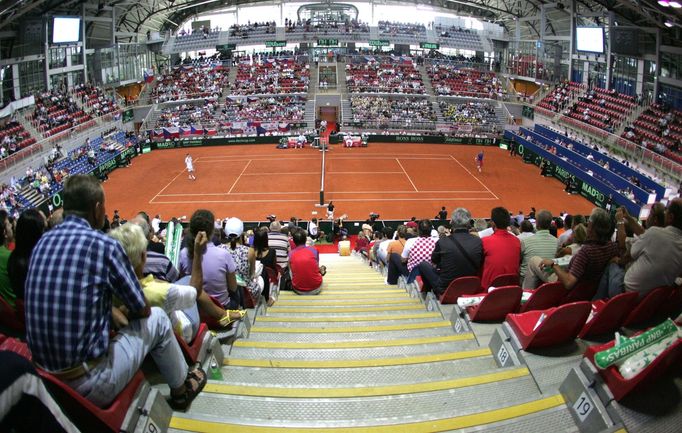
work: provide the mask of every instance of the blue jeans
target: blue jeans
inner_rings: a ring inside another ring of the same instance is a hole
[[[109,344],[108,352],[97,366],[79,378],[64,382],[94,404],[100,407],[107,407],[130,381],[139,369],[146,355],[150,353],[166,383],[173,389],[179,387],[183,384],[188,372],[188,368],[183,355],[174,335],[170,320],[167,315],[161,308],[152,307],[150,317],[130,321],[129,325],[119,331],[113,340]]]
[[[625,270],[620,266],[614,263],[610,263],[605,269],[603,274],[600,280],[597,292],[592,300],[598,300],[606,298],[611,298],[623,292],[624,290],[624,280]]]

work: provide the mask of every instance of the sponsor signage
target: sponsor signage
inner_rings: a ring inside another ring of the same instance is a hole
[[[287,41],[285,40],[273,40],[269,41],[265,41],[265,46],[268,47],[284,47],[287,45]]]
[[[422,42],[420,44],[420,48],[425,49],[436,50],[440,48],[440,44],[436,43]]]
[[[388,46],[390,45],[390,41],[388,40],[377,40],[371,39],[368,42],[370,47],[371,46],[379,47],[383,46]]]
[[[322,38],[317,40],[317,45],[320,46],[337,46],[340,44],[339,43],[338,39],[328,38]]]

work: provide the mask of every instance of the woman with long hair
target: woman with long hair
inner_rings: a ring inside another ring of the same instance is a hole
[[[248,251],[249,273],[252,278],[257,277],[256,272],[256,260],[260,261],[263,266],[260,276],[263,277],[264,282],[263,295],[267,301],[269,306],[273,305],[276,300],[270,293],[270,284],[266,268],[276,269],[276,254],[275,249],[268,247],[268,229],[264,227],[254,232],[253,245]]]
[[[10,255],[7,267],[11,288],[15,299],[23,299],[24,295],[24,285],[27,275],[31,253],[46,229],[46,222],[44,216],[35,208],[25,210],[20,216],[17,222],[15,233],[15,248]]]

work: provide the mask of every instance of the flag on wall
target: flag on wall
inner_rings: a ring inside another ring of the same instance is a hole
[[[145,69],[143,72],[144,77],[144,81],[147,83],[150,83],[154,81],[154,70],[152,69]]]

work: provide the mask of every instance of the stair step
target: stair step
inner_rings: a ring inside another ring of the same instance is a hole
[[[399,347],[394,346],[341,349],[271,349],[267,350],[244,347],[233,347],[229,357],[224,361],[226,365],[248,365],[259,367],[325,368],[358,367],[370,367],[386,365],[402,365],[437,361],[441,359],[446,360],[489,355],[490,349],[479,349],[475,339],[443,343],[436,343]]]
[[[235,385],[220,381],[211,381],[206,385],[204,392],[213,394],[243,396],[306,398],[345,398],[402,395],[449,390],[498,382],[529,376],[529,371],[525,368],[513,368],[505,370],[499,370],[483,374],[438,380],[425,380],[419,376],[416,382],[400,384],[368,387],[351,386],[347,387],[309,387],[306,383],[288,384],[279,384],[275,386],[257,386],[250,384]]]
[[[371,340],[354,336],[356,339],[326,339],[322,341],[303,341],[299,340],[275,341],[267,336],[261,336],[261,338],[250,338],[247,340],[239,340],[234,343],[233,347],[255,348],[266,349],[300,349],[304,350],[313,349],[320,349],[378,347],[403,346],[425,344],[445,343],[457,341],[470,340],[474,338],[473,334],[459,334],[453,335],[450,331],[445,335],[435,335],[431,334],[418,338],[380,339],[374,336],[370,336]]]
[[[399,365],[384,367],[320,369],[285,368],[258,368],[231,366],[222,366],[222,375],[229,383],[234,385],[243,384],[253,386],[275,386],[279,384],[306,384],[311,387],[328,387],[332,385],[340,387],[349,387],[361,384],[366,387],[403,384],[416,377],[424,381],[458,377],[462,375],[473,375],[480,372],[488,372],[498,369],[492,356],[477,357],[423,364]]]
[[[193,431],[211,432],[222,431],[258,431],[256,427],[271,427],[266,431],[279,431],[273,427],[301,432],[314,431],[334,431],[333,428],[363,427],[362,432],[388,432],[392,431],[419,432],[445,431],[486,425],[559,407],[565,407],[565,400],[559,395],[542,398],[537,398],[532,379],[524,377],[494,383],[443,391],[419,393],[390,397],[340,398],[333,399],[287,398],[266,398],[243,396],[232,396],[203,393],[193,402],[193,409],[201,409],[201,415],[192,415],[190,419],[180,413],[171,420],[171,427]],[[507,404],[508,398],[513,395],[516,404]],[[559,426],[552,425],[550,430],[557,431]],[[538,424],[533,431],[542,431]],[[544,431],[548,431],[548,426],[543,423]]]

